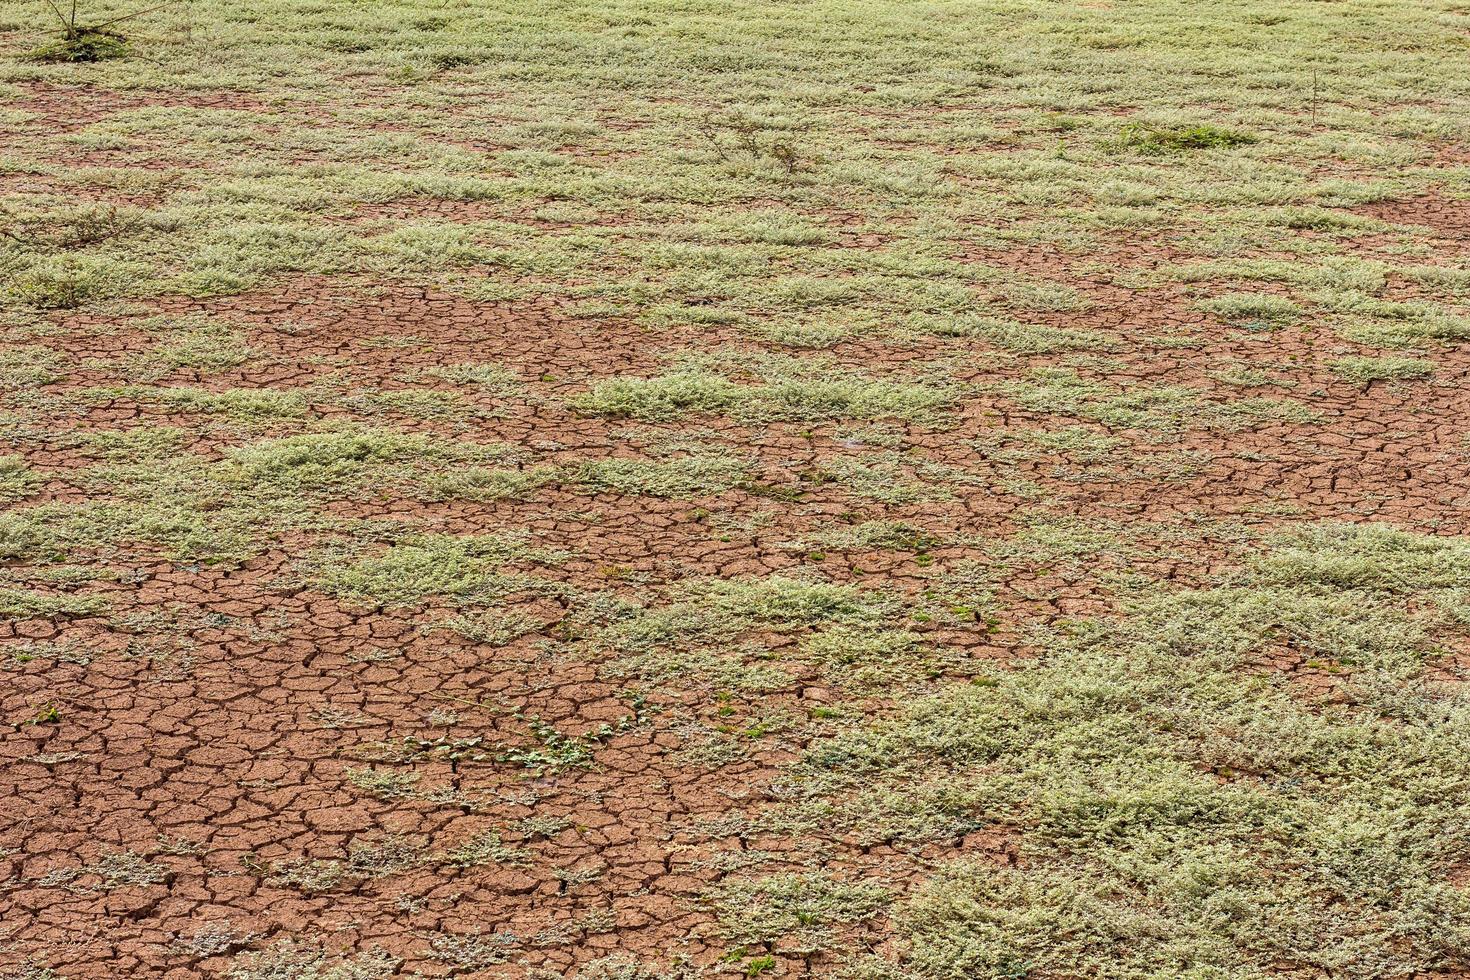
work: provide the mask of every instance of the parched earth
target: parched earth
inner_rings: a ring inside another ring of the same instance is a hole
[[[1102,852],[1145,853],[1130,829],[1061,831],[1035,769],[1014,770],[1033,793],[990,788],[929,812],[925,772],[961,787],[1009,771],[1003,750],[964,757],[885,725],[1051,662],[1080,622],[1133,622],[1130,602],[1273,582],[1257,559],[1306,527],[1415,535],[1401,551],[1437,555],[1470,539],[1470,331],[1463,329],[1470,201],[1454,134],[1423,138],[1412,185],[1374,199],[1309,205],[1334,216],[1261,232],[1250,258],[1377,274],[1333,299],[1301,280],[1218,266],[1205,279],[1174,274],[1201,258],[1188,218],[1091,230],[1085,247],[999,239],[971,213],[946,238],[946,276],[984,269],[971,308],[896,310],[880,283],[867,320],[831,299],[843,330],[784,342],[766,328],[808,317],[817,301],[764,293],[725,318],[694,287],[672,321],[634,290],[611,303],[587,283],[676,281],[688,269],[590,240],[581,264],[515,269],[519,290],[465,289],[506,276],[499,251],[397,264],[275,265],[243,247],[208,268],[234,286],[157,285],[190,258],[153,249],[184,234],[168,222],[256,221],[182,212],[253,152],[283,154],[304,174],[320,160],[253,129],[241,142],[114,144],[100,133],[155,112],[280,113],[282,129],[338,109],[252,83],[194,92],[51,65],[11,70],[3,151],[14,282],[35,286],[31,255],[89,254],[77,202],[135,210],[150,229],[94,231],[147,288],[119,284],[63,302],[15,287],[6,323],[0,664],[0,970],[6,978],[230,978],[803,976],[1028,977],[1465,977],[1465,843],[1447,830],[1394,852],[1438,890],[1394,921],[1383,960],[1345,942],[1335,967],[1302,950],[1341,938],[1303,925],[1267,953],[1177,913],[1242,954],[1170,952],[1144,971],[1129,958],[1170,935],[1088,932],[1092,912],[1044,897],[971,897],[977,907],[1043,906],[1032,932],[1004,923],[941,963],[923,916],[974,916],[932,906],[935,885],[962,866],[1025,874]],[[1443,746],[1459,745],[1469,562],[1451,550],[1383,585],[1332,572],[1268,615],[1265,638],[1230,662],[1312,718],[1390,718],[1364,678],[1443,707]],[[579,215],[537,188],[529,200],[404,192],[304,209],[301,226],[354,235],[456,227],[483,244],[511,221],[550,237],[660,223],[657,213]],[[827,254],[902,255],[927,219],[898,189],[857,203],[745,196],[707,206],[707,220],[788,210]],[[442,118],[421,133],[415,83],[382,78],[355,97],[356,139],[401,128],[443,146],[455,135]],[[1279,792],[1278,778],[1219,748],[1178,752],[1212,791]],[[893,751],[898,795],[848,810],[884,769],[833,782],[815,772],[857,744]],[[1388,798],[1417,826],[1469,812],[1457,768],[1431,793],[1405,775]],[[1177,826],[1248,826],[1294,875],[1318,871],[1269,820],[1192,814]],[[1399,913],[1409,889],[1375,891],[1355,881],[1321,900],[1355,921]],[[1389,180],[1395,161],[1346,152],[1312,161],[1314,181]],[[1354,318],[1439,325],[1394,344],[1375,344]],[[1382,624],[1340,607],[1303,626],[1290,606],[1316,600],[1380,609]],[[645,149],[563,149],[613,175]],[[1281,903],[1310,905],[1331,888],[1290,879]],[[1007,109],[960,106],[971,124],[1005,128]],[[971,317],[982,309],[1025,321],[1025,336]],[[909,130],[892,138],[927,159],[943,154]],[[1181,649],[1225,620],[1184,620]],[[1030,701],[1025,726],[1070,724]],[[436,96],[475,76],[450,62]],[[1320,786],[1358,792],[1346,765]],[[761,179],[778,186],[789,166],[778,152]],[[772,268],[802,271],[807,258],[773,254]],[[279,257],[285,240],[259,238],[248,248]],[[1226,725],[1190,745],[1246,737]],[[1139,908],[1173,901],[1139,884]],[[470,132],[463,153],[497,152]],[[1244,312],[1209,300],[1248,294]]]

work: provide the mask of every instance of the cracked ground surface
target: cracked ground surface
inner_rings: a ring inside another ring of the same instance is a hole
[[[57,60],[44,6],[0,12],[0,975],[9,980],[127,977],[322,980],[441,977],[1241,980],[1470,977],[1470,157],[1466,153],[1466,12],[1454,3],[762,4],[272,4],[171,5],[116,24],[130,47],[96,63]],[[132,12],[89,4],[86,24]]]

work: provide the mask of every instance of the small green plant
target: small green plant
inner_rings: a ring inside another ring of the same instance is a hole
[[[1133,150],[1144,155],[1162,156],[1201,150],[1234,148],[1258,142],[1258,138],[1250,134],[1206,124],[1187,126],[1155,126],[1142,123],[1130,123],[1123,128],[1114,142],[1115,146]]]
[[[1179,386],[1137,387],[1123,389],[1084,377],[1070,368],[1040,368],[1029,371],[1024,379],[1002,382],[994,387],[1030,410],[1078,417],[1119,429],[1131,428],[1165,430],[1199,429],[1242,430],[1273,423],[1309,423],[1317,420],[1318,414],[1306,405],[1289,399],[1251,398],[1220,402],[1207,401],[1200,390]]]
[[[165,866],[153,862],[129,849],[123,852],[104,852],[94,861],[77,866],[56,869],[39,879],[38,883],[50,887],[64,887],[70,890],[85,893],[108,892],[127,887],[146,887],[167,882],[173,875]]]
[[[520,381],[515,372],[497,364],[489,363],[462,363],[433,368],[424,372],[425,375],[458,384],[475,387],[487,393],[506,393],[514,390]]]
[[[51,724],[59,724],[61,721],[61,714],[59,708],[56,704],[52,703],[46,705],[35,714],[27,723],[32,725]]]
[[[439,855],[439,859],[460,868],[468,868],[488,864],[525,865],[530,863],[531,855],[529,851],[505,844],[499,832],[491,830],[475,835],[454,848]]]
[[[189,369],[195,372],[216,372],[242,365],[253,358],[260,359],[260,353],[247,345],[241,335],[225,323],[191,322],[167,332],[154,348],[129,360],[130,373],[141,380],[160,378],[180,369]]]
[[[450,630],[473,642],[502,646],[518,638],[542,629],[546,625],[542,620],[522,612],[502,613],[486,610],[457,616],[435,627]]]
[[[345,771],[346,780],[356,788],[369,795],[382,800],[414,796],[415,788],[421,777],[416,773],[400,773],[384,770],[349,768]]]
[[[787,138],[775,131],[774,127],[760,120],[741,118],[722,120],[707,114],[696,129],[716,154],[719,160],[727,163],[739,158],[758,163],[766,161],[776,164],[788,175],[795,174],[803,162],[800,153]]]
[[[860,522],[849,527],[839,527],[813,535],[811,540],[827,548],[846,550],[871,549],[885,549],[923,554],[942,544],[937,536],[900,521],[880,520]]]
[[[92,23],[80,23],[77,1],[73,0],[65,11],[55,0],[46,0],[47,5],[55,16],[61,29],[61,37],[26,54],[31,61],[59,63],[85,63],[124,57],[132,52],[127,39],[113,29],[116,25],[164,8],[168,2]]]
[[[775,969],[776,961],[773,956],[766,955],[749,960],[745,966],[745,975],[748,980],[758,977],[762,974]]]
[[[24,390],[47,385],[62,379],[64,375],[60,369],[63,358],[57,351],[43,345],[12,345],[7,347],[0,347],[0,390]]]
[[[568,402],[574,410],[588,414],[653,421],[669,420],[696,413],[726,413],[745,421],[895,418],[919,422],[934,419],[955,402],[958,392],[950,387],[932,383],[881,378],[822,362],[772,355],[718,354],[692,360],[677,370],[653,377],[621,377],[604,380]],[[758,383],[739,384],[731,375],[754,375]]]

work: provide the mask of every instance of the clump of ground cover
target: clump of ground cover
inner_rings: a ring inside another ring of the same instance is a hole
[[[368,484],[413,478],[417,467],[492,460],[506,456],[505,447],[451,441],[436,437],[363,427],[261,440],[231,451],[220,465],[220,478],[228,484],[245,489],[290,494],[352,491]]]
[[[188,369],[200,373],[216,372],[240,366],[250,361],[260,363],[263,359],[261,352],[248,346],[239,332],[224,324],[204,323],[171,331],[151,350],[132,358],[129,366],[131,374],[141,380],[164,376],[181,369]]]
[[[891,520],[875,520],[856,523],[849,526],[840,526],[814,534],[804,541],[802,545],[845,550],[868,549],[886,549],[924,554],[942,542],[939,536],[901,521]]]
[[[514,390],[518,381],[516,373],[502,366],[491,363],[464,363],[426,370],[425,375],[458,384],[475,387],[483,391],[500,393]]]
[[[217,391],[187,386],[158,386],[131,384],[114,387],[100,387],[87,390],[86,395],[89,399],[99,402],[125,398],[142,404],[163,406],[177,411],[222,416],[239,423],[261,423],[304,418],[309,414],[310,400],[302,392],[265,387],[251,388],[230,388]]]
[[[0,504],[7,503],[33,494],[44,481],[42,477],[27,465],[24,460],[14,456],[0,456]]]
[[[1387,316],[1369,317],[1360,315],[1348,317],[1339,331],[1345,339],[1365,344],[1390,348],[1407,348],[1439,343],[1459,343],[1470,339],[1470,318],[1441,312],[1432,307],[1409,310],[1391,310]]]
[[[1036,430],[1022,431],[1006,434],[1025,447],[1033,447],[1048,452],[1062,454],[1081,463],[1097,463],[1113,459],[1117,450],[1125,444],[1124,440],[1082,427],[1074,426],[1051,430]],[[1035,452],[1029,449],[1021,449],[1022,453]]]
[[[1125,388],[1086,378],[1070,368],[1036,368],[1021,380],[998,383],[994,388],[1029,409],[1052,414],[1068,415],[1101,423],[1113,428],[1174,429],[1200,428],[1245,429],[1280,422],[1302,423],[1315,421],[1318,415],[1308,406],[1295,400],[1257,397],[1218,402],[1205,399],[1202,392],[1181,386]]]
[[[751,474],[750,464],[732,453],[704,451],[652,460],[609,458],[582,463],[571,474],[572,482],[592,490],[609,490],[627,494],[646,494],[665,497],[685,497],[717,493],[744,483]]]
[[[671,588],[662,604],[613,606],[585,627],[596,642],[616,652],[619,658],[605,669],[611,676],[636,677],[648,683],[678,682],[755,689],[783,686],[790,678],[773,660],[768,635],[791,637],[800,642],[793,654],[828,664],[852,663],[867,654],[880,661],[887,656],[918,652],[919,640],[904,627],[898,595],[810,578],[775,575],[757,578],[699,579]],[[914,657],[897,657],[893,669],[916,669]]]
[[[891,504],[899,504],[952,497],[956,485],[977,482],[973,476],[958,468],[928,461],[917,455],[886,451],[832,457],[817,468],[800,474],[806,483],[838,488],[854,496]]]
[[[1310,309],[1345,339],[1367,345],[1398,348],[1457,342],[1470,337],[1470,325],[1463,312],[1465,289],[1455,285],[1447,290],[1453,298],[1450,303],[1429,301],[1415,295],[1395,299],[1391,279],[1398,276],[1411,281],[1442,280],[1411,266],[1394,266],[1379,260],[1352,255],[1311,257],[1310,252],[1300,260],[1290,261],[1275,257],[1222,258],[1164,268],[1161,276],[1197,285],[1219,280],[1233,280],[1239,283],[1268,283],[1292,292],[1291,298],[1265,293],[1228,293],[1201,304],[1227,322],[1251,330],[1274,330],[1296,322]]]
[[[767,355],[689,358],[673,371],[648,378],[615,378],[601,382],[569,403],[574,409],[591,414],[651,421],[667,420],[693,414],[728,414],[743,420],[902,419],[933,420],[957,399],[954,387],[923,381],[906,381],[872,377],[819,360]]]
[[[708,897],[720,919],[726,939],[737,946],[766,947],[776,945],[784,952],[814,952],[829,947],[834,940],[832,927],[866,919],[877,913],[889,900],[888,890],[876,884],[842,882],[827,875],[786,873],[757,879],[727,879]]]
[[[6,346],[0,353],[0,389],[11,390],[23,390],[47,385],[62,379],[65,375],[60,369],[63,359],[61,354],[48,346],[36,344]]]
[[[485,501],[522,498],[558,480],[580,488],[677,497],[721,492],[745,480],[748,466],[735,456],[704,451],[656,460],[597,460],[569,468],[524,465],[505,445],[462,442],[365,426],[350,427],[258,440],[225,451],[222,458],[208,463],[190,454],[163,454],[148,441],[109,437],[101,451],[109,458],[86,473],[83,484],[98,491],[84,503],[45,503],[0,517],[0,552],[17,558],[55,560],[68,555],[101,555],[126,546],[156,546],[176,560],[237,564],[260,552],[268,543],[287,531],[350,532],[352,524],[325,514],[327,501],[399,494],[430,500],[455,499]],[[17,463],[9,470],[16,495],[38,486],[39,478]],[[245,399],[229,397],[232,410],[243,410]],[[239,388],[229,395],[262,394]]]
[[[1434,372],[1434,363],[1425,359],[1392,357],[1347,357],[1334,360],[1328,364],[1331,371],[1346,380],[1363,383],[1386,380],[1393,381],[1411,380],[1426,377]]]
[[[49,593],[27,588],[11,587],[0,587],[0,617],[15,619],[32,619],[96,615],[106,610],[110,604],[104,596],[66,593]]]
[[[1301,314],[1301,308],[1288,299],[1270,294],[1252,293],[1237,293],[1217,297],[1200,304],[1201,308],[1217,315],[1231,324],[1249,328],[1268,328],[1284,326],[1295,321]]]
[[[288,938],[277,942],[264,950],[241,953],[233,959],[226,974],[227,980],[386,980],[396,974],[401,961],[380,950],[374,950],[354,955],[334,955],[321,946]]]
[[[410,605],[432,597],[442,597],[461,604],[476,604],[524,587],[521,578],[502,574],[500,570],[513,562],[553,564],[566,557],[559,553],[535,548],[516,538],[485,535],[459,536],[438,534],[413,536],[394,543],[380,553],[355,555],[326,552],[313,559],[313,582],[326,591],[352,600],[381,605]]]
[[[558,468],[547,466],[522,466],[518,467],[469,465],[457,466],[440,471],[415,476],[416,494],[427,500],[442,500],[453,499],[485,502],[506,499],[520,499],[530,496],[536,489],[556,481],[560,475]]]

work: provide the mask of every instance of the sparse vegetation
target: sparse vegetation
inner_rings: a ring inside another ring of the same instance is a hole
[[[564,3],[17,0],[0,16],[0,706],[9,729],[0,976],[44,980],[157,972],[248,980],[347,980],[511,974],[533,980],[695,980],[805,976],[865,980],[1416,980],[1470,974],[1470,711],[1462,689],[1470,643],[1470,410],[1462,396],[1470,322],[1464,54],[1470,11],[1448,0],[1049,2]]]

